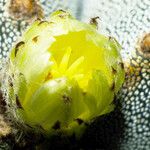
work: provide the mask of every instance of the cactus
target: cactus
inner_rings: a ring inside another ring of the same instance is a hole
[[[81,135],[88,122],[89,123],[95,118],[110,112],[114,109],[113,99],[121,87],[124,80],[124,72],[123,65],[120,54],[121,47],[115,39],[110,37],[107,37],[98,33],[95,26],[78,21],[67,12],[61,10],[53,13],[47,21],[43,21],[39,20],[35,21],[23,35],[18,43],[12,49],[9,56],[7,78],[4,85],[4,90],[8,93],[7,102],[11,107],[11,111],[17,120],[34,128],[38,129],[45,134],[51,135],[60,132],[70,134],[74,133],[78,135]]]

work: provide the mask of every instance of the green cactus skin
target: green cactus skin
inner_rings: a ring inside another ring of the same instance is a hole
[[[113,100],[115,96],[121,87],[124,80],[124,71],[120,53],[121,48],[115,39],[99,34],[94,26],[80,22],[73,18],[68,12],[60,11],[55,11],[50,17],[48,21],[41,21],[39,20],[35,21],[23,35],[19,42],[15,45],[10,54],[9,58],[8,81],[6,85],[6,89],[9,94],[8,102],[12,107],[15,113],[16,118],[26,124],[34,128],[40,128],[45,133],[51,135],[60,131],[69,134],[74,133],[80,136],[84,130],[86,123],[90,123],[91,120],[98,116],[108,113],[114,109]]]

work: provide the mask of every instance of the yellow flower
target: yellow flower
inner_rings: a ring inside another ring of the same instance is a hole
[[[55,131],[64,131],[62,132],[81,134],[86,123],[98,116],[108,113],[113,110],[114,107],[112,103],[115,95],[119,91],[124,79],[124,71],[120,54],[120,45],[112,38],[107,37],[98,33],[94,26],[78,21],[71,16],[68,12],[60,11],[55,11],[50,17],[48,21],[42,21],[38,20],[34,22],[24,34],[19,43],[15,45],[10,54],[10,58],[8,78],[9,80],[6,88],[9,94],[9,101],[14,109],[15,115],[18,120],[20,120],[33,127],[42,128],[44,133],[52,134],[57,132]]]

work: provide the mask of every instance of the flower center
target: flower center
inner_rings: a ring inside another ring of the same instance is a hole
[[[59,64],[58,63],[54,57],[51,58],[51,60],[53,63],[52,69],[51,73],[53,78],[58,78],[64,76],[70,79],[75,79],[78,83],[80,86],[81,87],[85,86],[83,84],[83,80],[85,80],[84,77],[83,65],[85,58],[86,57],[82,56],[78,58],[70,65],[69,66],[69,61],[71,54],[72,50],[69,46],[65,51],[65,52]]]

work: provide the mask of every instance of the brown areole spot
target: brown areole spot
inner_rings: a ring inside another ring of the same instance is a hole
[[[51,127],[55,130],[61,129],[60,128],[61,124],[60,121],[56,121],[54,125]]]
[[[124,65],[121,61],[119,64],[120,65],[122,69],[124,69]]]
[[[115,39],[111,36],[107,37],[110,39],[108,40],[113,40]]]
[[[8,11],[11,17],[13,17],[13,18],[18,20],[22,19],[25,20],[32,20],[34,18],[43,18],[43,12],[42,8],[40,4],[37,0],[9,0],[8,5]]]
[[[112,73],[115,74],[118,72],[116,71],[118,70],[114,69],[114,67],[110,67],[112,68]]]
[[[62,97],[65,104],[69,104],[71,102],[71,98],[69,96],[65,95],[62,96]]]
[[[50,23],[47,21],[42,21],[37,25],[39,26],[45,23]]]
[[[41,22],[41,18],[38,18],[34,21],[38,21]]]
[[[15,58],[16,56],[20,46],[24,45],[26,43],[24,41],[20,41],[20,42],[16,44],[15,49]]]
[[[80,125],[85,122],[81,119],[79,118],[75,119],[75,121]]]
[[[84,97],[87,93],[85,91],[81,93],[84,95]]]
[[[113,82],[110,88],[112,92],[113,90],[114,92],[115,86],[115,82]]]
[[[23,108],[19,100],[19,98],[16,94],[16,102],[17,108],[23,109]]]
[[[38,40],[39,36],[37,36],[33,38],[32,41],[36,43]]]
[[[150,58],[150,33],[149,33],[145,35],[144,36],[144,37],[138,41],[137,48],[138,52],[144,56],[144,57],[149,58]]]
[[[10,75],[8,79],[9,85],[11,87],[13,87],[12,77],[11,79]]]
[[[58,10],[65,13],[67,12],[61,9]]]
[[[53,78],[52,74],[50,73],[52,72],[49,72],[45,79],[45,81],[47,81]]]
[[[98,24],[97,19],[101,19],[100,18],[99,16],[95,17],[90,19],[90,24],[92,25],[96,25],[94,26],[98,27]]]

